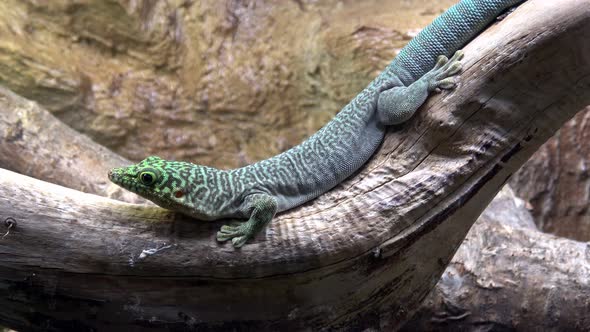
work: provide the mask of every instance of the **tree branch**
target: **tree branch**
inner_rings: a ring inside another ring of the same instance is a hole
[[[213,236],[220,223],[198,223],[159,208],[129,205],[54,185],[0,170],[0,211],[18,220],[17,228],[0,242],[1,307],[13,310],[0,312],[0,320],[19,329],[127,328],[140,325],[154,330],[174,328],[250,328],[254,329],[333,328],[359,329],[369,327],[391,329],[399,327],[410,316],[432,288],[478,215],[510,176],[565,120],[590,103],[590,59],[589,55],[590,1],[570,0],[553,2],[531,0],[466,47],[465,69],[458,90],[431,99],[411,122],[390,132],[379,152],[360,173],[311,203],[278,216],[265,235],[238,251],[216,243]]]
[[[590,131],[588,125],[590,121],[590,107],[586,107],[568,122],[527,161],[526,165],[511,177],[510,184],[515,190],[518,196],[526,200],[530,207],[536,223],[543,231],[579,241],[590,241],[590,196],[587,191],[590,186],[590,179],[588,167],[590,163],[590,144],[587,143],[590,137]]]
[[[9,111],[0,112],[0,167],[19,172],[40,179],[82,191],[115,198],[129,202],[146,203],[145,200],[120,188],[109,181],[104,175],[111,168],[130,164],[130,161],[114,153],[64,124],[38,105],[19,96],[5,88],[0,87],[0,109]]]
[[[502,330],[530,331],[535,330],[549,331],[586,330],[590,325],[587,301],[590,297],[590,264],[588,258],[590,251],[588,244],[557,237],[538,231],[531,216],[524,207],[524,202],[516,198],[506,185],[476,222],[439,281],[436,287],[423,303],[414,317],[403,327],[402,331],[445,331]]]

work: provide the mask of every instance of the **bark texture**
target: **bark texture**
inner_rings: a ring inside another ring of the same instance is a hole
[[[403,331],[590,331],[590,244],[561,238],[540,232],[536,227],[522,200],[516,198],[510,188],[506,185],[478,219],[462,244],[433,291],[422,304],[415,316],[403,327]]]
[[[273,155],[290,147],[317,130],[361,89],[419,29],[452,4],[455,0],[275,1],[192,1],[62,0],[56,1],[4,0],[0,7],[0,83],[47,108],[67,124],[131,160],[139,160],[150,154],[202,163],[222,168],[239,166]],[[527,200],[541,230],[580,240],[590,240],[590,186],[588,172],[590,153],[587,148],[588,122],[586,112],[570,122],[512,178],[511,183],[519,195]],[[59,182],[60,175],[28,168],[29,172],[43,173],[42,179]],[[71,187],[95,193],[97,184],[75,183]],[[39,169],[51,168],[37,157]],[[120,191],[110,188],[112,196],[122,198]]]
[[[221,223],[198,223],[160,208],[127,204],[65,188],[6,171],[0,170],[0,211],[8,211],[19,224],[0,244],[0,286],[3,323],[22,329],[54,330],[63,329],[155,330],[215,328],[266,329],[395,329],[408,319],[435,284],[478,215],[515,170],[572,115],[590,103],[590,1],[564,0],[558,3],[532,0],[466,47],[465,70],[458,90],[431,99],[413,120],[389,133],[379,152],[360,173],[317,200],[279,216],[260,239],[238,251],[214,242],[214,233]]]
[[[22,174],[82,191],[119,199],[130,202],[146,202],[145,200],[116,186],[104,177],[110,168],[131,164],[128,160],[114,153],[64,124],[34,102],[25,99],[0,86],[0,167],[18,172]]]
[[[578,114],[559,130],[557,134],[553,137],[536,152],[520,171],[512,177],[511,182],[518,195],[529,202],[529,206],[539,227],[544,231],[581,241],[590,241],[590,143],[590,107]]]

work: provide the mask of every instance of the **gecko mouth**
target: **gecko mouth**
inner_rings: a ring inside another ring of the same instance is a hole
[[[118,168],[113,169],[109,170],[108,175],[109,180],[125,189],[129,190],[135,193],[140,194],[145,191],[139,183],[134,178],[127,174],[122,174],[122,169]]]
[[[109,180],[113,181],[114,182],[116,181],[118,177],[115,175],[114,170],[115,169],[112,169],[108,171],[108,176]]]
[[[118,185],[124,186],[122,185],[126,182],[130,182],[129,180],[125,181],[125,176],[123,175],[121,175],[121,171],[119,168],[115,168],[108,171],[108,176],[109,180]]]

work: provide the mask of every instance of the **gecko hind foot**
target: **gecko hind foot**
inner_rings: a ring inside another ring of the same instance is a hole
[[[461,61],[465,54],[459,49],[450,60],[446,56],[442,55],[438,57],[435,67],[424,76],[428,81],[428,90],[433,91],[439,89],[453,89],[456,85],[455,76],[462,71],[462,66]]]

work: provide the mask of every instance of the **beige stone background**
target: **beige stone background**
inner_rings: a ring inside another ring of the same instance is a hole
[[[239,167],[273,155],[297,144],[318,129],[371,80],[418,31],[455,1],[411,0],[368,0],[364,1],[308,0],[279,1],[194,0],[5,0],[0,2],[0,83],[27,98],[37,101],[67,124],[127,158],[138,160],[150,155],[195,162],[221,168]],[[589,157],[590,113],[582,112],[571,121],[529,161],[511,182],[517,194],[524,198],[542,229],[579,240],[590,241],[590,182]]]

